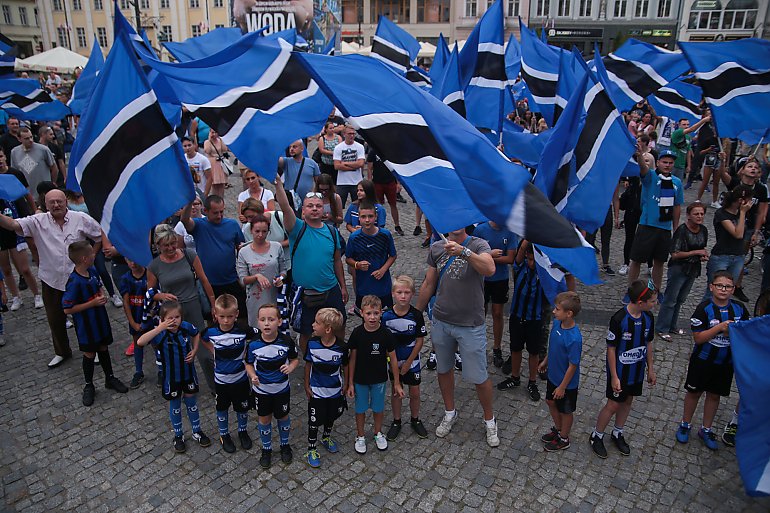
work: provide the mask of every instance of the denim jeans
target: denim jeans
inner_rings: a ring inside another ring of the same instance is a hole
[[[707,285],[703,299],[705,300],[711,298],[711,293],[708,286],[712,281],[712,277],[717,271],[724,270],[728,271],[732,276],[735,284],[736,283],[743,269],[744,255],[715,255],[711,254],[709,258],[708,263],[706,268],[707,272]]]
[[[662,333],[667,333],[672,331],[676,331],[678,318],[682,304],[684,303],[688,296],[696,278],[688,276],[681,271],[682,266],[678,265],[671,265],[668,267],[667,282],[663,303],[661,306],[657,321],[657,332]]]

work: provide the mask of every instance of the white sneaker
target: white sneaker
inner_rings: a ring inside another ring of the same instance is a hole
[[[436,429],[436,436],[440,438],[446,437],[450,433],[453,426],[457,420],[459,415],[456,411],[453,416],[445,415],[440,423]]]
[[[486,436],[486,441],[490,447],[496,447],[500,445],[500,440],[498,436],[498,430],[496,420],[492,426],[488,425],[485,420]]]
[[[114,306],[118,308],[122,307],[123,306],[123,302],[121,296],[116,293],[112,295],[111,300]]]
[[[17,296],[12,298],[10,309],[12,311],[18,311],[21,307],[23,303],[22,299],[21,298]]]
[[[34,296],[34,307],[37,309],[43,308],[44,306],[43,300],[41,295],[38,295]]]
[[[51,368],[57,367],[59,365],[65,360],[63,356],[55,355],[53,359],[48,363],[48,367]]]
[[[623,276],[627,275],[628,271],[628,265],[623,264],[619,269],[618,272],[618,274]]]
[[[65,324],[66,329],[70,329],[74,327],[74,325],[70,317],[68,315]]]
[[[361,436],[363,437],[357,437],[355,443],[355,451],[359,454],[365,454],[367,451],[366,441],[365,437]]]
[[[722,205],[717,201],[713,202],[712,202],[710,206],[715,209],[718,209],[722,207]]]
[[[380,432],[379,432],[373,436],[378,450],[383,451],[387,449],[388,447],[388,443],[386,437]]]

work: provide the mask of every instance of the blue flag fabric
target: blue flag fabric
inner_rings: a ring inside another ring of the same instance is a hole
[[[242,162],[268,180],[272,180],[275,174],[278,159],[290,143],[299,138],[319,133],[333,108],[331,103],[292,54],[292,45],[281,38],[267,38],[251,32],[219,53],[203,59],[181,63],[168,63],[146,58],[145,62],[165,78],[187,109],[202,119],[219,133],[225,143]]]
[[[648,102],[659,116],[664,116],[676,121],[683,119],[688,119],[692,125],[701,119],[701,115],[699,105],[702,98],[702,91],[700,87],[677,79],[659,89],[653,94],[647,97]]]
[[[71,114],[70,109],[65,104],[52,98],[48,92],[40,88],[39,81],[32,79],[7,78],[9,79],[0,79],[0,108],[6,111],[8,115],[23,120],[38,120],[43,121],[60,120]]]
[[[519,160],[525,165],[531,168],[536,168],[540,160],[543,151],[547,142],[552,134],[553,130],[547,130],[539,134],[525,133],[522,128],[510,120],[506,119],[503,125],[503,136],[502,140],[505,154],[510,158]]]
[[[15,175],[4,173],[0,175],[0,199],[10,201],[14,201],[27,195],[29,191],[19,180]]]
[[[511,34],[507,45],[505,51],[504,59],[505,63],[505,70],[509,85],[513,85],[518,78],[521,70],[521,47],[514,34]]]
[[[736,382],[740,395],[739,429],[736,438],[736,452],[739,468],[746,492],[750,496],[770,496],[770,445],[767,441],[767,427],[770,420],[770,410],[767,406],[767,398],[770,393],[770,328],[770,314],[746,321],[737,322],[729,324],[729,335],[734,365]]]
[[[605,87],[616,106],[621,111],[629,111],[637,103],[642,101],[651,94],[688,71],[689,66],[681,52],[674,52],[660,48],[654,45],[629,38],[618,50],[603,58],[603,62],[609,82]]]
[[[429,72],[429,74],[433,87],[440,87],[440,82],[442,79],[445,71],[445,67],[450,55],[450,50],[446,40],[442,34],[440,33],[434,56]]]
[[[104,65],[104,58],[97,38],[95,38],[88,62],[73,87],[71,98],[67,105],[71,109],[73,114],[82,115],[90,99],[97,80],[97,76]]]
[[[738,139],[746,144],[753,146],[758,144],[767,143],[770,141],[770,129],[758,129],[756,130],[751,130],[745,131],[738,135]]]
[[[451,231],[485,219],[490,219],[535,242],[548,240],[550,244],[562,247],[576,247],[580,243],[569,223],[558,215],[546,199],[529,181],[529,174],[524,168],[509,161],[475,128],[434,97],[408,83],[389,68],[374,60],[355,55],[330,58],[325,56],[304,54],[298,56],[331,99],[383,159],[408,187],[431,222],[439,232]],[[355,74],[358,80],[350,81],[351,74]]]
[[[502,120],[504,116],[504,92],[507,82],[505,67],[503,0],[497,0],[486,11],[469,36],[460,54],[461,79],[463,80],[467,118],[470,123],[479,128],[485,128],[500,133],[502,129]]]
[[[416,38],[384,16],[380,15],[375,35],[373,38],[370,56],[392,67],[417,86],[428,89],[431,84],[430,77],[416,66],[416,59],[421,47]]]
[[[234,43],[243,36],[240,28],[220,27],[199,36],[189,38],[181,42],[166,42],[161,43],[177,61],[183,62],[200,59],[218,52]]]
[[[323,54],[332,56],[335,55],[337,33],[335,32],[332,37],[322,51]]]
[[[559,68],[559,53],[540,40],[528,29],[520,19],[521,49],[521,75],[526,84],[531,96],[530,102],[534,101],[538,106],[549,127],[553,126]]]
[[[438,82],[434,84],[430,92],[434,96],[450,107],[462,117],[466,117],[466,108],[463,88],[460,81],[459,56],[456,43],[444,67],[444,74]]]
[[[703,92],[703,96],[711,110],[716,129],[721,137],[737,137],[742,131],[768,128],[768,112],[770,112],[770,41],[751,38],[730,42],[708,43],[680,43],[681,48],[695,73]]]
[[[17,47],[16,43],[7,37],[0,33],[0,78],[12,78],[16,75],[14,73],[15,62],[17,54]]]
[[[556,124],[561,114],[566,107],[568,101],[577,87],[580,80],[585,72],[585,65],[582,60],[582,56],[571,53],[559,52],[559,75],[556,93],[556,103],[554,107],[554,124]],[[576,48],[573,52],[577,52]]]
[[[159,104],[136,57],[126,34],[118,33],[94,91],[92,102],[100,107],[88,109],[82,118],[70,160],[69,188],[83,192],[91,215],[100,222],[103,230],[122,255],[146,266],[152,258],[149,245],[149,233],[154,226],[194,199],[193,181],[176,135],[163,115]]]

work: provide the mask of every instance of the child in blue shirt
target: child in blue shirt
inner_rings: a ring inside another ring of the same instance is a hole
[[[547,382],[546,401],[554,424],[550,432],[541,437],[545,450],[550,452],[566,449],[570,446],[569,436],[573,421],[573,414],[575,410],[578,392],[582,343],[582,336],[575,320],[581,309],[581,302],[577,293],[569,291],[557,294],[553,311],[554,321],[550,334],[548,354],[539,365],[538,370],[542,372],[547,369]]]
[[[93,384],[94,360],[97,354],[105,376],[105,387],[124,394],[129,390],[119,379],[114,376],[108,347],[113,341],[108,315],[104,306],[109,298],[102,292],[102,283],[94,264],[95,257],[92,246],[86,241],[79,241],[69,245],[68,254],[75,267],[68,280],[62,300],[63,312],[67,315],[72,315],[80,349],[83,354],[83,370],[86,383],[83,392],[82,401],[84,406],[92,406],[95,396],[95,388]]]
[[[130,389],[137,389],[144,380],[143,366],[144,348],[136,346],[136,342],[143,331],[142,324],[144,313],[144,300],[147,289],[147,283],[146,268],[126,258],[127,264],[130,270],[122,276],[119,285],[119,290],[123,300],[123,308],[129,324],[129,332],[132,337],[133,352],[135,372],[130,384]]]

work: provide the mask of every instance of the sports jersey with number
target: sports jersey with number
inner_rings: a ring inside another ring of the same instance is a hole
[[[707,330],[726,320],[746,320],[750,317],[744,305],[738,301],[730,300],[726,306],[720,307],[709,300],[701,303],[696,309],[691,318],[691,329],[694,333]],[[732,358],[729,335],[725,333],[720,333],[708,341],[699,345],[695,343],[692,356],[710,363],[732,365]]]
[[[416,343],[417,338],[427,336],[423,313],[411,306],[405,315],[399,316],[393,309],[389,309],[383,312],[381,321],[386,328],[392,333],[396,341],[396,345],[395,350],[399,366],[408,359],[412,352]],[[410,372],[415,373],[420,373],[420,360],[419,355],[414,359],[410,368]]]
[[[634,385],[644,381],[648,344],[654,340],[654,316],[648,312],[641,312],[639,318],[633,317],[624,306],[611,317],[606,338],[607,346],[616,348],[615,366],[618,377],[622,385]],[[609,362],[607,362],[607,372],[610,376]]]
[[[214,371],[215,383],[228,384],[241,382],[247,380],[244,361],[246,351],[247,341],[259,336],[254,328],[249,327],[245,330],[236,325],[229,331],[224,331],[217,325],[205,330],[202,335],[203,339],[213,344],[215,367]]]
[[[261,337],[249,343],[246,355],[246,363],[253,366],[259,380],[259,385],[252,385],[254,392],[267,395],[281,394],[290,390],[288,375],[281,372],[280,368],[290,360],[297,359],[298,355],[294,341],[289,336],[281,334],[274,341],[266,342]]]
[[[150,343],[158,349],[163,369],[163,375],[165,384],[188,382],[194,381],[196,377],[196,371],[193,363],[187,363],[183,360],[192,349],[192,340],[199,332],[195,326],[183,320],[176,333],[166,330],[155,336]]]
[[[312,396],[316,398],[334,398],[341,397],[343,384],[342,379],[341,368],[348,364],[348,349],[337,340],[331,347],[324,346],[319,338],[315,337],[309,340],[304,360],[312,363],[310,375],[310,385]]]

